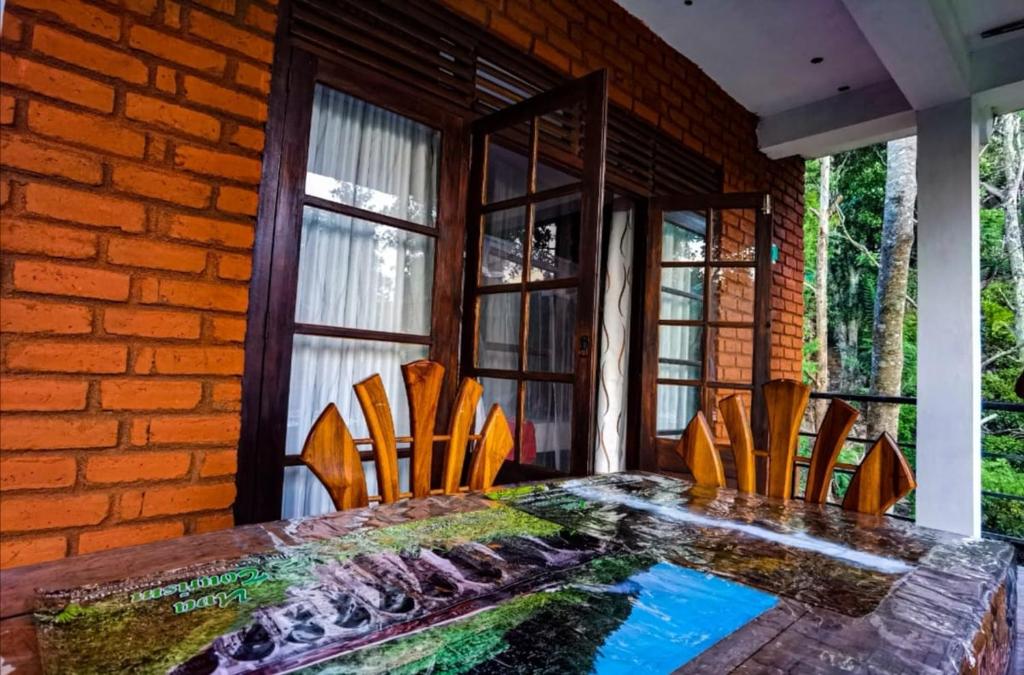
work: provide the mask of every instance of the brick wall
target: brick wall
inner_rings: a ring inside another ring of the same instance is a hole
[[[231,520],[247,290],[275,19],[274,0],[7,0],[0,57],[0,165],[0,345],[2,352],[0,455],[0,566],[12,566],[229,526]],[[799,377],[802,321],[802,161],[772,162],[756,151],[755,119],[693,65],[610,0],[443,0],[457,11],[572,76],[604,66],[611,71],[612,98],[724,167],[726,191],[770,189],[775,201],[780,263],[774,268],[774,376]]]
[[[0,55],[0,205],[2,364],[0,450],[0,567],[18,565],[224,527],[231,524],[247,294],[276,13],[272,2],[249,0],[123,0],[116,2],[69,0],[7,0]]]
[[[693,63],[674,50],[637,19],[610,0],[441,0],[444,4],[557,69],[576,77],[602,67],[609,70],[611,99],[724,167],[726,192],[768,190],[773,197],[776,227],[774,238],[780,253],[773,280],[773,376],[800,379],[802,354],[803,282],[803,159],[796,158],[773,162],[757,151],[756,117],[733,100]]]

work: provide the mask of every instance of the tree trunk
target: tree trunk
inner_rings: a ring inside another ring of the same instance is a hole
[[[912,137],[887,143],[887,169],[882,236],[874,314],[870,389],[873,394],[897,396],[901,393],[903,361],[903,331],[910,260],[915,236],[916,168],[916,138]],[[873,439],[886,430],[898,439],[899,404],[873,404],[868,411],[868,438]]]
[[[1017,113],[1003,115],[997,122],[1004,140],[1003,167],[1005,182],[1002,201],[1005,213],[1004,230],[1004,243],[1008,257],[1011,275],[1015,309],[1014,330],[1018,345],[1018,359],[1024,362],[1024,234],[1022,236],[1020,195],[1024,173],[1024,142],[1021,131],[1021,120]]]
[[[846,308],[847,318],[842,323],[843,338],[839,347],[841,362],[841,381],[839,391],[856,392],[860,386],[858,368],[859,331],[860,327],[859,315],[854,307]],[[854,267],[848,271],[847,298],[849,303],[854,306],[859,290],[860,270]]]
[[[820,172],[818,218],[818,233],[816,251],[815,296],[815,334],[817,342],[817,359],[816,388],[820,391],[829,391],[828,283],[829,263],[828,259],[829,239],[829,220],[831,200],[830,186],[831,168],[831,157],[827,156],[820,159]],[[827,402],[821,399],[817,406],[817,422],[821,424]]]

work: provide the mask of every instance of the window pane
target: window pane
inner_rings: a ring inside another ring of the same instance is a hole
[[[742,261],[754,262],[755,258],[755,243],[756,215],[752,210],[728,209],[717,212],[714,230],[714,243],[712,249],[713,260]]]
[[[533,464],[564,471],[569,470],[572,435],[571,423],[572,419],[573,385],[565,383],[543,382],[528,381],[526,386],[524,423],[520,462],[524,464]]]
[[[430,332],[432,286],[434,267],[434,241],[432,237],[310,207],[305,207],[301,237],[296,312],[296,322],[392,332],[426,335]]]
[[[661,268],[661,295],[660,318],[667,320],[699,320],[703,318],[704,268]]]
[[[580,199],[578,195],[571,195],[538,203],[535,207],[531,261],[530,280],[535,281],[576,276],[579,258],[580,214]]]
[[[710,347],[713,357],[710,366],[710,379],[718,382],[748,384],[753,383],[753,329],[724,327],[711,327],[710,332]]]
[[[718,268],[712,270],[712,281],[710,299],[711,309],[709,319],[713,321],[731,321],[754,322],[755,268]]]
[[[421,345],[365,340],[345,339],[298,334],[294,336],[288,406],[286,445],[286,454],[299,454],[311,427],[328,403],[334,402],[354,437],[367,437],[368,432],[362,412],[352,388],[354,384],[374,374],[381,376],[393,411],[397,435],[407,435],[409,431],[408,407],[400,368],[402,364],[428,357],[428,346]]]
[[[491,378],[479,378],[479,382],[483,387],[483,393],[475,416],[474,433],[480,433],[489,411],[494,404],[499,404],[509,424],[513,439],[516,432],[515,428],[518,415],[518,382],[514,380]],[[507,459],[514,460],[514,449],[511,450]]]
[[[430,127],[325,86],[316,85],[311,125],[306,182],[307,194],[419,224],[433,226],[436,219],[440,134]]]
[[[667,261],[703,261],[705,257],[705,245],[707,225],[707,219],[703,213],[691,211],[665,212],[663,219],[662,260]]]
[[[536,186],[536,192],[552,189],[573,183],[578,182],[579,178],[546,163],[540,158],[537,165]]]
[[[482,249],[480,283],[484,285],[515,283],[521,282],[525,244],[526,207],[515,208],[488,213],[483,216],[483,245]]]
[[[697,326],[659,326],[658,378],[698,380],[701,374],[702,328]]]
[[[530,292],[529,297],[529,321],[527,343],[527,370],[546,372],[572,372],[575,364],[575,355],[574,344],[577,297],[577,290],[573,288]]]
[[[481,295],[478,331],[477,366],[481,368],[496,369],[517,370],[519,365],[519,346],[521,303],[521,293],[497,293]]]
[[[484,203],[497,202],[522,196],[526,194],[528,173],[528,160],[525,154],[495,142],[493,138],[488,144],[487,172]],[[524,142],[529,136],[528,124],[522,134]],[[517,128],[508,133],[515,133],[521,130]]]
[[[659,384],[657,388],[657,435],[661,437],[680,437],[684,429],[699,409],[699,388],[695,386],[683,386]]]

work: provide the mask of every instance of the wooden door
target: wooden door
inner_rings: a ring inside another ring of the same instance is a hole
[[[770,309],[771,245],[770,201],[763,192],[661,196],[651,199],[648,208],[647,254],[644,308],[640,467],[646,470],[685,470],[670,449],[697,411],[703,411],[717,439],[727,439],[724,420],[718,410],[718,400],[738,393],[751,413],[755,439],[763,448],[765,429],[760,386],[769,379],[771,335]]]
[[[599,256],[601,233],[607,110],[607,77],[601,70],[476,120],[472,127],[472,162],[469,185],[462,374],[478,378],[484,387],[483,411],[493,403],[502,404],[515,437],[513,472],[505,471],[504,478],[532,477],[549,474],[585,475],[591,472],[596,372]]]

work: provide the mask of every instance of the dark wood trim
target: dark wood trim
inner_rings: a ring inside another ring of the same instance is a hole
[[[506,284],[479,285],[476,291],[477,295],[495,294],[509,292],[535,291],[568,288],[573,288],[578,286],[580,280],[578,276],[566,277],[536,281],[523,281],[514,283]]]
[[[626,416],[626,470],[637,470],[641,469],[642,445],[644,441],[642,434],[643,428],[644,400],[653,394],[645,385],[643,378],[645,355],[647,351],[645,342],[646,290],[650,274],[646,265],[649,247],[648,224],[648,200],[634,198],[633,286],[632,290],[629,334],[630,346],[627,372],[632,374],[627,389]]]
[[[531,204],[535,204],[580,192],[583,187],[583,182],[576,182],[565,185],[500,201],[486,204],[481,207],[481,212],[485,214]]]
[[[302,323],[294,323],[293,327],[294,333],[339,338],[430,345],[434,342],[430,335],[422,335],[403,333],[396,333],[325,325]]]
[[[438,227],[421,225],[382,214],[307,194],[302,197],[303,205],[365,221],[381,224],[398,229],[414,232],[434,238],[439,236]]]
[[[576,376],[572,373],[564,373],[540,371],[531,371],[521,368],[517,371],[472,367],[470,376],[513,380],[524,379],[532,381],[572,383],[576,381]]]
[[[756,447],[766,448],[768,444],[767,418],[762,388],[771,378],[771,355],[773,335],[772,310],[773,264],[771,258],[771,250],[774,237],[774,220],[770,202],[766,201],[768,195],[762,195],[762,208],[757,209],[755,224],[755,247],[757,258],[754,316],[753,393],[751,405],[751,427]]]

